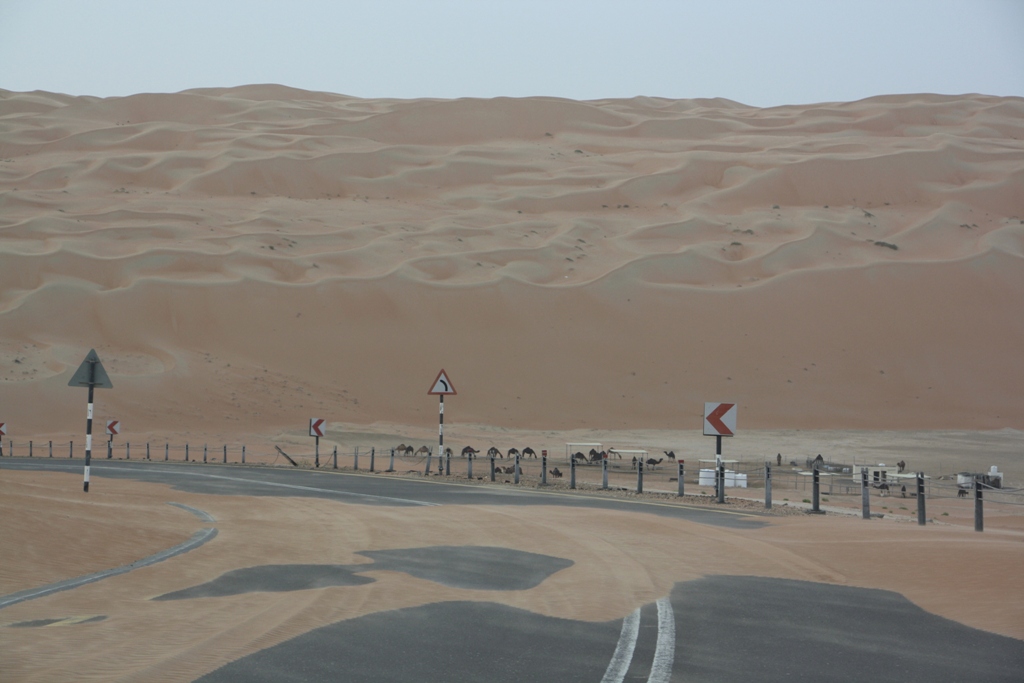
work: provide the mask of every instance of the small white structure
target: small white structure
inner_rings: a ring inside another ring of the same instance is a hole
[[[747,474],[743,473],[738,473],[732,470],[725,470],[725,485],[727,488],[732,487],[747,488]],[[699,469],[698,485],[703,486],[715,486],[715,469]]]

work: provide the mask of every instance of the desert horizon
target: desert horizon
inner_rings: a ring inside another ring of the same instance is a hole
[[[89,349],[96,348],[116,387],[97,394],[98,410],[139,431],[274,432],[298,429],[313,415],[334,423],[432,425],[438,412],[426,385],[443,366],[459,391],[448,407],[457,421],[517,429],[699,429],[703,401],[728,400],[739,404],[741,427],[758,429],[973,430],[1024,429],[1024,316],[1024,205],[1024,98],[890,94],[861,101],[758,109],[726,100],[566,100],[548,97],[444,100],[370,100],[269,85],[108,98],[0,91],[0,288],[2,417],[13,435],[76,432],[84,399],[66,381]]]

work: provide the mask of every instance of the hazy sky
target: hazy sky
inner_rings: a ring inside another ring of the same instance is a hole
[[[0,88],[17,91],[39,90],[105,96],[270,82],[365,97],[478,97],[548,95],[579,99],[647,95],[673,98],[723,97],[758,106],[854,99],[880,94],[916,92],[1024,95],[1024,0],[514,0],[287,0],[0,0]]]

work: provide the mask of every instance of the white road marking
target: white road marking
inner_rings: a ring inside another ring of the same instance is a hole
[[[624,619],[619,640],[601,683],[622,683],[631,662],[639,633],[641,611],[639,608]]]
[[[441,504],[410,499],[367,494],[290,484],[268,481],[252,480],[239,477],[233,477],[196,472],[186,472],[174,470],[173,474],[229,480],[253,484],[271,486],[316,492],[328,493],[343,496],[349,496],[401,502],[424,506],[438,506]],[[114,467],[106,466],[102,469],[110,469],[138,471],[134,468]],[[173,473],[169,470],[157,470],[166,473]]]
[[[657,601],[658,615],[658,636],[650,674],[648,678],[648,683],[669,683],[674,662],[675,646],[674,614],[669,597],[663,597]]]

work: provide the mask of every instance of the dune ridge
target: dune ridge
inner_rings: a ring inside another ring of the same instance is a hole
[[[183,421],[182,398],[156,399],[211,383],[194,362],[205,353],[246,371],[224,378],[236,396],[250,391],[253,374],[274,367],[336,396],[317,406],[339,420],[419,423],[431,419],[415,380],[442,365],[463,369],[463,383],[479,394],[472,420],[537,428],[583,421],[656,427],[693,413],[700,401],[737,396],[753,425],[766,427],[995,428],[1024,426],[1024,364],[1015,350],[1024,346],[1024,99],[981,96],[893,95],[852,102],[760,109],[725,100],[565,100],[556,98],[369,100],[269,85],[104,98],[0,91],[0,387],[5,411],[31,432],[47,423],[40,413],[64,402],[61,378],[88,347],[106,351],[136,391],[164,406],[140,419],[154,429],[161,419]],[[300,420],[299,407],[232,401],[221,395],[208,420],[279,424]],[[365,397],[356,405],[330,387],[343,384]],[[833,368],[825,377],[807,376],[813,363]],[[111,397],[122,410],[132,410],[133,399]],[[544,383],[525,386],[519,377],[537,374]],[[881,387],[878,372],[901,378]],[[843,347],[862,349],[852,363]]]

